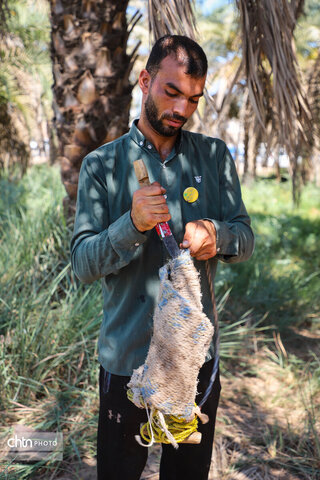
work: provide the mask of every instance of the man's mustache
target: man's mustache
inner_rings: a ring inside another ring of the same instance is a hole
[[[187,120],[186,118],[177,114],[174,114],[170,116],[169,115],[165,115],[161,118],[165,119],[172,120],[177,120],[177,121],[185,123]]]

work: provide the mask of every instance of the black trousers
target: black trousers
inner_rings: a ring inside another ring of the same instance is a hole
[[[100,365],[99,387],[100,401],[97,443],[97,466],[98,480],[139,480],[146,463],[148,455],[148,448],[139,445],[134,437],[140,430],[140,423],[144,423],[148,420],[145,410],[137,408],[132,402],[127,399],[126,386],[131,377],[110,374]],[[221,387],[218,372],[210,395],[202,408],[202,412],[206,413],[209,417],[209,422],[203,425],[199,419],[198,429],[202,434],[202,442],[198,445],[180,444],[178,450],[168,444],[162,444],[162,452],[160,466],[160,480],[207,480],[210,467],[214,434],[216,415]],[[196,399],[198,405],[207,388],[212,371],[213,359],[203,365],[199,373],[198,394]]]

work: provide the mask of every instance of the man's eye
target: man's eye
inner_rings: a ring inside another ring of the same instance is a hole
[[[190,103],[197,104],[198,104],[199,100],[189,99]]]
[[[171,93],[166,90],[165,89],[165,93],[170,97],[175,97],[178,95],[175,93]]]

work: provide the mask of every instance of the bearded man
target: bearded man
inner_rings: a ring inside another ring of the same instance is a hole
[[[145,68],[140,72],[139,83],[142,93],[142,104],[140,118],[134,121],[128,133],[90,153],[83,161],[80,173],[74,231],[71,243],[72,266],[77,277],[86,284],[101,278],[103,295],[103,316],[98,345],[100,403],[97,444],[98,480],[139,480],[147,460],[148,449],[138,444],[134,437],[139,431],[140,423],[147,421],[146,412],[129,401],[126,394],[126,387],[134,370],[144,363],[152,334],[152,320],[159,289],[159,268],[167,261],[167,253],[154,228],[160,222],[169,222],[173,233],[182,250],[188,248],[200,273],[203,310],[213,322],[213,311],[208,281],[205,270],[205,261],[209,260],[213,279],[218,261],[233,263],[247,260],[253,252],[254,240],[249,218],[242,201],[239,181],[231,155],[223,140],[187,131],[181,128],[194,112],[204,91],[207,71],[207,58],[201,47],[185,36],[167,35],[155,42]],[[206,480],[209,475],[216,414],[221,387],[218,373],[202,411],[210,417],[209,423],[198,426],[203,438],[199,445],[180,445],[177,450],[163,443],[160,466],[160,480]],[[200,402],[210,381],[214,356],[213,341],[204,364],[199,372],[196,403]],[[149,173],[151,184],[140,189],[134,172],[133,161],[143,159]],[[192,195],[185,195],[191,189]]]

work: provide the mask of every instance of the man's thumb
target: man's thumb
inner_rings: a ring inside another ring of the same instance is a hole
[[[185,238],[181,244],[181,248],[189,248],[190,244],[191,243],[187,240]]]
[[[191,222],[188,222],[185,227],[185,231],[182,243],[181,242],[180,248],[185,248],[185,249],[190,247],[192,238],[193,227]]]

